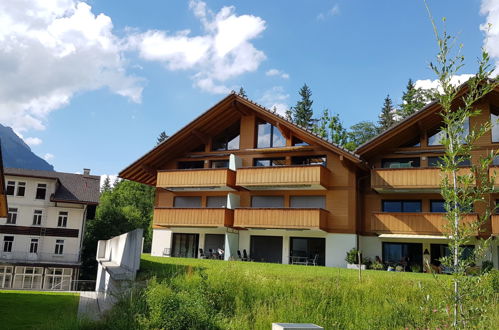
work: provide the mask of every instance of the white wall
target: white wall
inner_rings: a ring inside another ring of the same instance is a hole
[[[359,249],[364,257],[369,258],[373,261],[374,259],[375,261],[376,256],[382,257],[382,243],[380,239],[376,236],[359,236]]]
[[[168,229],[153,229],[153,233],[151,251],[151,255],[154,256],[163,256],[163,252],[165,248],[171,248],[171,245],[172,231]]]
[[[351,249],[357,247],[357,235],[353,234],[334,234],[328,233],[326,239],[326,266],[331,267],[346,267],[346,260],[345,262],[346,253]]]

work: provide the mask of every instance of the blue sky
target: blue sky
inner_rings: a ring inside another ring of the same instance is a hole
[[[34,152],[47,158],[58,171],[76,172],[87,166],[96,174],[115,174],[152,148],[159,133],[164,130],[169,136],[225,96],[228,91],[243,85],[249,97],[268,107],[277,105],[281,110],[296,103],[299,89],[305,82],[311,87],[316,115],[326,108],[339,114],[346,127],[362,120],[376,120],[384,98],[389,93],[397,105],[408,79],[418,80],[435,79],[428,67],[436,52],[436,44],[423,1],[366,1],[355,0],[333,1],[178,1],[148,0],[142,1],[90,0],[82,4],[74,0],[24,0],[0,4],[0,72],[5,79],[0,84],[0,123],[13,127],[31,146]],[[499,0],[472,0],[466,1],[428,0],[435,19],[447,18],[447,31],[460,37],[468,64],[461,73],[472,73],[486,35],[479,27],[487,21],[495,24],[488,34],[487,48],[497,61],[499,57]],[[24,14],[29,8],[35,15]]]

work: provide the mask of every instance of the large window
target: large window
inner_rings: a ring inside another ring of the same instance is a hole
[[[412,266],[419,266],[420,271],[422,268],[422,260],[423,262],[422,254],[423,256],[422,244],[418,243],[396,243],[382,242],[382,257],[384,262],[392,266],[399,265],[403,267],[405,271],[411,271]]]
[[[3,252],[12,252],[12,249],[14,240],[14,236],[4,236],[3,241],[4,243],[3,248]]]
[[[239,149],[240,135],[240,127],[239,122],[224,131],[213,139],[212,148],[213,151],[222,150],[235,150]]]
[[[322,155],[318,156],[306,156],[292,157],[291,160],[292,165],[321,165],[326,166],[327,164],[326,160],[326,156]]]
[[[207,199],[207,207],[210,208],[225,208],[227,205],[227,196],[208,196]]]
[[[389,159],[383,159],[382,162],[382,168],[415,168],[420,167],[420,158],[391,158]]]
[[[199,196],[176,196],[174,199],[174,207],[179,208],[200,208],[201,206],[201,197]]]
[[[18,213],[18,209],[16,208],[8,208],[7,224],[16,224],[17,220]]]
[[[254,166],[261,167],[281,166],[286,165],[285,160],[285,158],[269,158],[265,159],[254,159]]]
[[[46,193],[47,185],[45,184],[41,184],[41,183],[37,185],[36,195],[35,198],[37,199],[44,200],[46,197]]]
[[[267,148],[282,147],[286,146],[286,140],[277,127],[274,126],[268,123],[258,123],[258,131],[257,148]]]
[[[442,145],[441,141],[444,136],[444,133],[440,130],[427,134],[429,135],[428,140],[428,146],[437,146]],[[463,143],[465,137],[468,136],[469,132],[469,118],[465,120],[463,129],[464,129],[462,136]]]
[[[251,204],[253,208],[283,208],[284,206],[284,196],[252,196],[251,200]]]
[[[58,217],[58,227],[67,227],[68,213],[69,212],[64,211],[60,211]]]
[[[446,212],[445,208],[445,204],[444,200],[431,200],[430,203],[430,212],[437,212],[442,213]]]
[[[62,255],[63,254],[64,246],[64,240],[57,239],[56,242],[55,247],[54,254],[58,255]]]
[[[430,156],[432,157],[428,157],[428,166],[431,167],[439,167],[441,163],[442,164],[443,164],[443,160],[441,157],[435,156]],[[458,166],[471,166],[471,160],[469,159],[464,159],[459,162]]]
[[[325,196],[291,196],[290,199],[290,207],[295,208],[321,208],[325,209],[326,205]]]
[[[421,201],[419,200],[383,200],[382,203],[382,211],[385,212],[421,212]]]

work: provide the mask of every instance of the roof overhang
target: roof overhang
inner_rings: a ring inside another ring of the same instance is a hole
[[[448,238],[444,236],[434,235],[420,235],[400,234],[382,234],[378,236],[379,238],[388,239],[435,239],[444,240]]]

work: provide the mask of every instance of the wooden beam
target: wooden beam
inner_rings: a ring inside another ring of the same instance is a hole
[[[248,110],[243,108],[239,104],[235,99],[232,103],[233,107],[242,115],[245,116],[250,114]]]
[[[277,127],[286,139],[291,139],[291,132],[288,128],[281,124],[282,123],[277,122]]]
[[[142,165],[141,166],[142,170],[149,174],[153,176],[156,176],[157,174],[157,170],[152,167],[148,165],[144,164]]]
[[[203,144],[208,144],[209,140],[209,136],[206,134],[196,129],[191,130],[191,132],[194,136],[195,136],[200,139]]]

